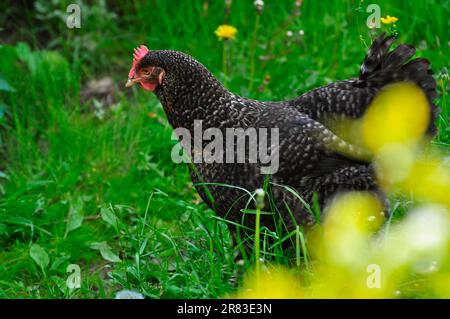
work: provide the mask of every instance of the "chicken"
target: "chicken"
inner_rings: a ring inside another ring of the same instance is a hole
[[[429,68],[429,62],[422,58],[410,59],[415,53],[414,47],[402,44],[394,50],[389,50],[395,37],[382,34],[372,44],[361,66],[358,78],[336,82],[310,91],[292,100],[276,102],[258,101],[239,96],[227,90],[203,65],[187,54],[170,50],[150,51],[145,46],[135,49],[134,58],[126,86],[140,84],[144,89],[155,93],[162,105],[170,124],[174,129],[185,128],[191,133],[189,142],[194,145],[195,121],[200,119],[203,132],[216,127],[225,137],[227,128],[257,129],[266,128],[276,128],[278,133],[278,143],[271,144],[276,138],[272,136],[267,140],[269,153],[277,150],[279,157],[278,167],[271,174],[263,173],[261,160],[251,162],[251,141],[245,145],[245,161],[234,163],[223,161],[195,161],[189,166],[192,179],[201,197],[219,216],[237,223],[253,227],[254,214],[244,213],[255,207],[249,198],[253,191],[266,185],[268,192],[265,211],[274,212],[263,216],[262,223],[270,228],[277,223],[289,230],[298,224],[307,226],[314,224],[315,218],[305,207],[305,203],[311,205],[315,197],[320,207],[326,206],[327,202],[340,192],[356,190],[373,192],[386,203],[385,197],[379,189],[368,152],[360,146],[352,143],[339,136],[328,123],[330,119],[346,117],[353,119],[361,118],[375,95],[385,86],[394,82],[407,81],[417,84],[426,95],[429,104],[430,120],[427,132],[431,137],[437,132],[434,123],[439,109],[432,103],[436,96],[436,83]],[[238,140],[234,140],[217,157],[224,160],[231,151],[231,158],[244,150],[234,147]],[[195,158],[195,150],[186,149],[189,156]],[[203,140],[201,146],[205,147],[209,141]]]

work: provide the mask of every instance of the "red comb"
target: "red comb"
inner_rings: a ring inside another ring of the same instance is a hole
[[[149,49],[144,45],[142,45],[137,48],[134,49],[133,57],[133,61],[132,66],[129,73],[129,76],[128,76],[130,79],[134,77],[135,73],[135,68],[136,66],[139,62],[149,51]]]

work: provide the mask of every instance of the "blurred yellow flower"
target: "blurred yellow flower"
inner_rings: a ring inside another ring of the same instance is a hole
[[[429,107],[427,99],[423,91],[415,84],[407,82],[400,82],[386,87],[376,96],[363,117],[362,131],[363,141],[367,148],[376,154],[384,145],[395,143],[399,143],[408,145],[413,144],[423,137],[429,122]]]
[[[149,118],[156,118],[157,116],[158,115],[154,112],[148,112],[147,115]]]
[[[362,138],[361,144],[375,154],[374,162],[378,181],[385,191],[391,192],[400,190],[403,194],[413,194],[418,200],[444,204],[450,208],[450,170],[448,161],[444,160],[445,156],[436,152],[432,155],[421,155],[421,142],[424,137],[430,119],[429,110],[429,103],[424,93],[417,85],[407,82],[401,82],[387,86],[378,94],[368,108],[361,122],[357,121],[353,126]],[[345,127],[351,127],[350,123],[345,123]]]
[[[216,36],[221,40],[225,40],[234,39],[238,31],[236,28],[230,25],[220,25],[215,31]]]
[[[408,298],[418,294],[425,297],[446,297],[450,296],[450,223],[450,212],[442,205],[424,205],[412,210],[403,220],[378,231],[384,218],[380,213],[382,206],[376,197],[367,192],[353,192],[338,196],[327,209],[325,221],[308,239],[315,261],[311,269],[313,273],[299,271],[297,267],[289,269],[283,266],[271,265],[262,268],[260,272],[252,271],[245,276],[243,286],[231,298],[253,298],[258,299],[275,298]],[[424,284],[428,288],[420,291]],[[422,287],[417,283],[420,277]]]
[[[371,218],[380,209],[376,199],[367,193],[350,193],[339,196],[327,210],[325,222],[319,236],[310,237],[310,245],[316,258],[316,263],[313,279],[308,286],[303,287],[306,297],[311,298],[395,298],[404,296],[421,274],[423,279],[436,294],[441,297],[450,295],[450,290],[447,285],[450,281],[449,263],[450,249],[450,213],[445,207],[437,205],[426,205],[412,210],[404,220],[376,234],[376,228],[381,220]],[[375,222],[374,232],[369,232],[365,220]]]
[[[299,278],[293,274],[291,270],[280,266],[269,266],[262,269],[260,273],[253,271],[246,275],[243,285],[240,290],[235,295],[231,296],[232,298],[245,299],[297,299],[305,297],[301,287]]]
[[[412,163],[409,174],[400,186],[401,190],[405,193],[411,193],[415,195],[418,200],[434,203],[438,203],[446,205],[450,210],[450,163],[444,159],[440,159],[436,156],[428,159],[423,158],[419,158]]]
[[[324,222],[307,233],[308,250],[313,260],[311,272],[302,272],[273,265],[260,271],[252,271],[244,280],[244,285],[235,297],[240,298],[424,298],[448,298],[450,293],[450,163],[447,156],[431,146],[424,151],[422,147],[430,117],[428,100],[422,90],[415,84],[403,82],[387,86],[376,96],[361,120],[347,120],[331,124],[349,140],[371,151],[374,156],[374,166],[380,187],[389,195],[398,191],[417,200],[415,207],[408,210],[406,216],[398,220],[385,221],[384,206],[380,199],[371,192],[356,192],[342,193],[335,197],[324,210]]]
[[[320,259],[325,259],[332,262],[337,265],[355,265],[364,260],[364,255],[369,251],[365,239],[368,235],[377,231],[384,221],[383,205],[373,194],[366,192],[352,192],[345,193],[337,197],[326,211],[326,215],[321,236],[322,245],[317,248]]]
[[[430,147],[428,153],[423,154],[421,148],[416,145],[409,145],[397,143],[393,143],[384,146],[376,155],[374,163],[377,179],[381,187],[388,193],[399,191],[404,194],[409,194],[413,195],[415,199],[424,202],[445,204],[450,210],[450,163],[441,152]]]
[[[399,20],[398,19],[397,17],[387,15],[386,18],[381,17],[381,22],[384,24],[390,24],[394,23]]]

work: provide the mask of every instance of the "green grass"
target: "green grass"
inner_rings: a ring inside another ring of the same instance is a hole
[[[37,10],[31,8],[8,8],[0,19],[4,23],[7,42],[0,49],[0,75],[15,91],[0,90],[0,298],[107,298],[124,288],[137,290],[151,298],[217,298],[233,291],[233,281],[254,262],[250,256],[243,267],[236,263],[227,224],[199,202],[186,168],[171,161],[171,130],[156,97],[135,88],[130,96],[126,95],[123,87],[131,62],[132,47],[145,43],[151,49],[173,49],[187,52],[203,63],[222,81],[222,44],[214,35],[215,28],[224,22],[224,1],[182,1],[175,5],[169,1],[129,2],[118,5],[82,5],[83,18],[81,30],[68,30],[60,18],[51,14],[58,8],[64,13],[67,2],[62,1],[53,8]],[[299,18],[293,15],[294,1],[267,1],[255,34],[256,14],[251,1],[234,1],[227,21],[239,30],[237,38],[228,45],[228,87],[236,93],[259,99],[288,99],[312,88],[332,81],[356,76],[370,40],[366,26],[366,1],[334,1],[325,6],[319,1],[304,1]],[[417,56],[429,57],[437,79],[444,68],[449,68],[448,17],[449,1],[379,1],[383,14],[399,16],[397,25],[400,41],[420,46]],[[88,80],[110,75],[117,82],[116,103],[106,110],[104,119],[94,115],[91,102],[80,105],[79,91]],[[440,132],[434,141],[448,151],[449,143],[447,81],[439,86],[438,104],[443,108],[438,123]],[[82,289],[69,290],[65,283],[69,274],[65,270],[70,263],[81,267]],[[50,260],[41,268],[29,255],[33,243],[42,247]],[[268,229],[261,229],[262,253],[268,250]],[[275,256],[264,255],[285,264],[292,262],[278,249]],[[105,241],[111,249],[101,252],[91,247]],[[291,234],[293,242],[304,243],[300,230]],[[251,52],[255,52],[256,61],[253,73]],[[406,203],[400,200],[398,212],[402,212]],[[293,31],[294,37],[285,37],[288,30]],[[306,34],[302,37],[296,35],[301,28]],[[156,113],[156,118],[147,116],[148,112]]]

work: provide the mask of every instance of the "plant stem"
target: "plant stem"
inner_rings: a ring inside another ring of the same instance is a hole
[[[250,73],[248,89],[248,90],[250,94],[253,88],[254,77],[255,69],[255,55],[256,51],[257,35],[258,27],[259,29],[260,16],[261,15],[257,14],[255,20],[252,42],[250,52]]]
[[[260,272],[260,222],[261,208],[257,206],[256,211],[255,231],[255,249],[256,269],[256,276],[258,276],[259,278]]]
[[[300,232],[298,224],[296,227],[296,266],[299,267],[300,267],[301,263],[300,254]]]
[[[255,251],[255,268],[256,275],[259,282],[260,270],[260,227],[261,209],[264,208],[264,201],[265,191],[262,189],[258,189],[256,192],[256,199],[255,206],[256,210],[255,231],[254,247]]]
[[[227,77],[228,79],[227,70],[227,40],[223,40],[223,47],[222,58],[223,68],[224,82],[224,86],[227,87]]]
[[[447,102],[446,98],[447,90],[446,92],[447,82],[448,78],[444,79],[443,77],[439,82],[440,82],[442,94],[442,103],[441,110],[444,110],[441,114],[442,118],[448,118],[448,113]],[[447,123],[444,121],[439,121],[438,125],[441,126],[440,132],[442,133],[438,134],[443,136],[440,138],[444,143],[446,134],[441,132],[446,132]],[[447,113],[447,114],[444,114],[444,112]]]

